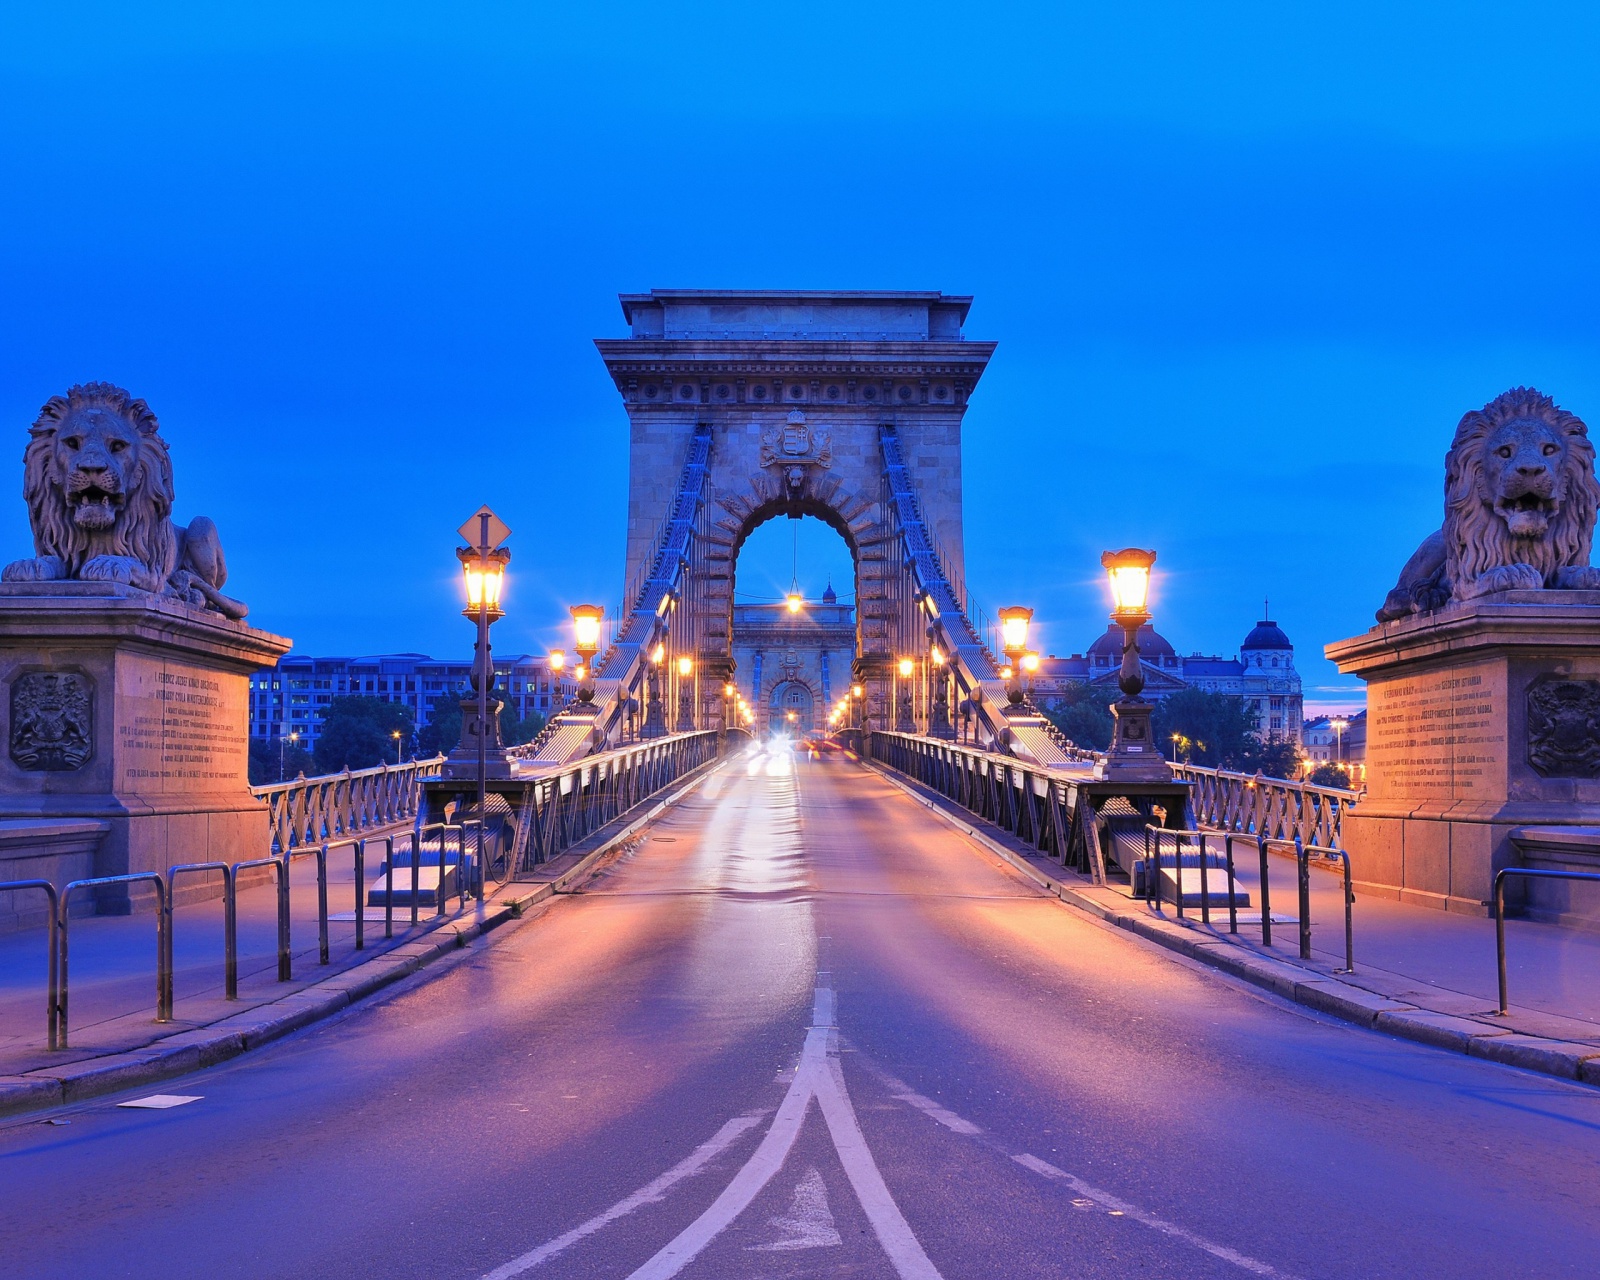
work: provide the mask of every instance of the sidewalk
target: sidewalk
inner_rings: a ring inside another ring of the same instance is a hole
[[[354,869],[330,858],[328,890],[330,965],[319,965],[315,860],[296,862],[291,875],[292,982],[276,982],[276,898],[271,884],[241,892],[238,901],[239,1000],[223,999],[222,900],[180,905],[174,920],[174,1020],[155,1023],[156,925],[153,911],[126,917],[75,917],[71,922],[70,1049],[50,1051],[46,1037],[46,953],[44,929],[0,935],[0,1118],[164,1080],[215,1064],[314,1023],[454,952],[474,939],[587,880],[608,859],[636,845],[637,833],[719,767],[719,757],[679,780],[666,792],[594,832],[567,853],[463,909],[452,898],[442,918],[421,907],[418,928],[410,929],[410,908],[395,908],[394,939],[385,942],[383,908],[367,909],[365,951],[354,951]]]
[[[1506,921],[1509,1016],[1499,1017],[1494,919],[1460,916],[1360,893],[1353,905],[1355,972],[1339,973],[1344,961],[1343,876],[1313,865],[1311,884],[1312,958],[1300,960],[1295,859],[1274,854],[1269,860],[1273,946],[1261,945],[1259,859],[1253,840],[1234,840],[1236,881],[1251,897],[1251,907],[1239,909],[1238,933],[1230,936],[1227,907],[1213,907],[1209,926],[1201,924],[1199,908],[1189,907],[1180,921],[1170,900],[1158,911],[1130,895],[1127,886],[1100,886],[1044,857],[1009,834],[891,770],[879,769],[883,775],[1074,907],[1314,1009],[1384,1032],[1503,1063],[1600,1085],[1600,934],[1523,920]],[[1215,869],[1211,888],[1222,897],[1227,873]]]

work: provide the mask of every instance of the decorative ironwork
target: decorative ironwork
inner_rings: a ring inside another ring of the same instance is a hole
[[[273,849],[277,854],[341,837],[364,834],[411,821],[417,813],[421,778],[438,774],[445,758],[441,755],[396,766],[383,765],[370,769],[299,778],[290,782],[250,788],[253,795],[269,805]]]

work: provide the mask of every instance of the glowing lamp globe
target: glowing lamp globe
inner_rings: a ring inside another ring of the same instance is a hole
[[[548,661],[549,669],[553,672],[559,672],[565,667],[565,654],[563,650],[555,650],[550,653]]]
[[[570,608],[575,631],[575,647],[581,655],[591,655],[597,652],[599,646],[601,623],[605,612],[599,606],[589,605],[578,605]]]
[[[500,548],[482,556],[475,548],[461,547],[456,552],[462,567],[467,598],[466,617],[476,617],[481,611],[495,618],[502,616],[500,605],[506,565],[510,557],[509,548]]]
[[[898,663],[898,672],[901,678],[908,678],[912,676],[914,669],[914,664],[912,660],[908,658],[901,658]]]
[[[1102,556],[1102,565],[1108,572],[1113,598],[1115,612],[1119,614],[1143,614],[1147,608],[1151,566],[1156,558],[1156,552],[1130,548],[1115,552],[1105,552]]]
[[[1018,655],[1026,649],[1029,629],[1033,612],[1031,608],[1016,606],[1000,609],[999,614],[1002,636],[1003,648],[1008,655]]]

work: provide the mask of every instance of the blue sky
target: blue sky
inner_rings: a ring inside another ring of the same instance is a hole
[[[114,379],[150,400],[174,449],[181,516],[215,516],[251,619],[315,652],[467,651],[471,632],[457,614],[453,529],[485,500],[514,528],[510,614],[494,635],[503,652],[562,643],[566,604],[620,594],[627,424],[590,340],[624,332],[616,292],[654,287],[930,288],[976,295],[967,332],[1001,344],[965,422],[968,580],[986,604],[1034,603],[1046,650],[1079,651],[1105,624],[1098,552],[1132,543],[1158,548],[1157,625],[1182,649],[1233,652],[1266,596],[1299,648],[1311,702],[1349,700],[1320,645],[1364,628],[1407,554],[1440,519],[1441,460],[1457,417],[1515,383],[1533,383],[1582,416],[1599,418],[1600,178],[1600,12],[1588,6],[1227,6],[655,5],[522,5],[10,6],[0,20],[0,412],[19,454],[37,405],[75,380]],[[740,587],[788,576],[788,537],[776,537]],[[29,550],[21,498],[0,507],[7,556]],[[827,572],[823,543],[801,560]]]

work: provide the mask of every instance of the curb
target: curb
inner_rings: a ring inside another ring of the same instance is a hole
[[[874,761],[863,761],[896,787],[1068,905],[1165,948],[1246,981],[1306,1007],[1368,1029],[1482,1059],[1579,1082],[1600,1085],[1600,1046],[1521,1034],[1469,1018],[1438,1013],[1385,996],[1315,969],[1263,955],[1198,928],[1131,911],[1092,896],[1083,886],[1052,877],[978,827],[965,815],[950,811],[944,798]]]
[[[589,837],[600,842],[586,853],[563,855],[578,859],[552,879],[528,891],[490,903],[480,914],[437,922],[424,935],[305,988],[209,1024],[156,1041],[148,1047],[36,1070],[15,1076],[0,1076],[0,1119],[43,1110],[170,1079],[225,1062],[331,1016],[459,950],[499,926],[522,919],[530,908],[571,891],[638,831],[694,789],[725,760],[719,756],[692,773],[676,789],[615,830],[601,829]]]

